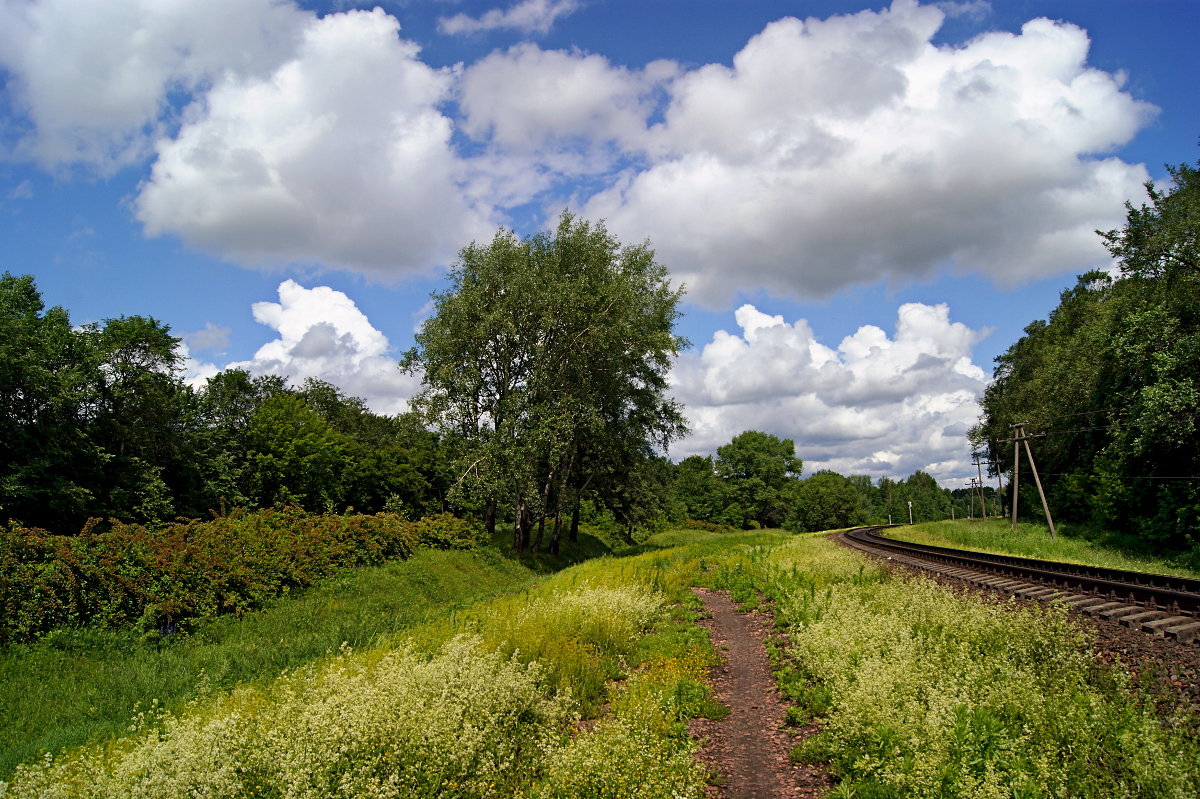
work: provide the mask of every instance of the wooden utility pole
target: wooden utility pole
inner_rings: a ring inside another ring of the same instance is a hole
[[[982,477],[981,464],[979,453],[975,452],[973,456],[976,467],[977,465],[979,499],[981,504],[981,518],[987,518],[988,515],[985,501],[984,486],[984,482]]]
[[[1044,512],[1052,538],[1056,538],[1056,532],[1049,507],[1036,468],[1029,443],[1031,438],[1043,438],[1047,434],[1025,435],[1023,428],[1028,423],[1017,423],[1009,426],[1015,429],[1014,437],[1005,441],[1014,443],[1013,503],[1012,530],[1016,530],[1017,510],[1019,454],[1021,444],[1023,443],[1043,508]]]

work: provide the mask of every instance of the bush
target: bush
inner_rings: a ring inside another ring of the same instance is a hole
[[[477,523],[458,518],[448,513],[441,513],[423,518],[415,524],[415,531],[420,546],[433,549],[443,549],[474,550],[488,542],[485,529]]]
[[[418,547],[471,550],[480,544],[483,533],[474,525],[445,513],[413,524],[394,514],[312,515],[294,506],[249,512],[240,511],[208,521],[182,521],[156,529],[113,521],[108,531],[97,533],[95,519],[77,536],[63,536],[10,524],[0,530],[0,643],[31,640],[58,628],[91,626],[118,628],[133,625],[149,634],[172,634],[195,620],[223,614],[242,614],[259,608],[275,598],[346,569],[410,557]]]

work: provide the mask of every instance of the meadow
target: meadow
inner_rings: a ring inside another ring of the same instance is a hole
[[[787,637],[769,652],[794,724],[817,721],[820,732],[793,751],[794,759],[827,764],[839,781],[834,797],[1193,797],[1200,782],[1200,729],[1191,715],[1164,718],[1129,675],[1093,659],[1088,638],[1063,611],[963,598],[928,580],[893,575],[818,535],[673,530],[653,537],[621,557],[604,556],[541,575],[493,550],[419,553],[409,560],[353,572],[241,619],[220,619],[154,651],[162,655],[236,639],[261,642],[262,663],[216,681],[207,670],[172,698],[154,702],[155,687],[146,687],[139,716],[105,709],[111,723],[52,755],[21,754],[5,797],[145,796],[276,797],[373,796],[519,797],[700,797],[713,778],[693,758],[696,744],[685,732],[689,716],[721,717],[704,681],[719,656],[695,621],[700,607],[688,588],[699,583],[725,591],[745,606],[766,605]],[[51,684],[52,641],[6,649],[7,669],[41,651],[41,673]],[[296,660],[278,663],[265,653],[296,648]],[[110,647],[115,668],[138,647]],[[291,643],[319,628],[326,637],[302,647]],[[75,632],[76,648],[89,652],[89,633]],[[82,668],[73,692],[92,691]],[[214,648],[211,663],[234,658]]]

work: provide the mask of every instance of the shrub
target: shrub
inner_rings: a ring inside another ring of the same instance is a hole
[[[349,568],[410,557],[418,546],[467,550],[479,545],[481,534],[476,526],[445,513],[413,524],[394,514],[313,515],[293,506],[249,512],[240,511],[208,521],[182,521],[154,529],[113,521],[107,531],[96,533],[95,519],[77,536],[63,536],[10,524],[0,529],[0,643],[29,640],[61,627],[95,626],[113,628],[134,625],[148,634],[171,634],[194,620],[222,614],[240,614],[260,608],[278,596]]]
[[[485,529],[478,523],[458,518],[448,513],[441,513],[421,519],[415,525],[416,534],[420,546],[435,549],[449,549],[474,550],[488,542]]]

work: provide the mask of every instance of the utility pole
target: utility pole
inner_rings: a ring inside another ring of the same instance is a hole
[[[1001,497],[1003,490],[1001,471],[999,463],[988,461],[987,465],[991,466],[996,465],[997,489],[996,495],[997,509],[997,516],[1002,518],[1003,514]],[[989,450],[994,453],[997,449],[994,442],[993,442]]]
[[[988,518],[987,510],[985,502],[984,487],[984,482],[982,476],[980,456],[979,452],[973,452],[974,463],[977,467],[979,496],[982,510],[981,518]]]
[[[1005,441],[1014,443],[1013,511],[1012,530],[1016,530],[1017,508],[1017,489],[1018,485],[1017,472],[1019,461],[1019,454],[1021,443],[1023,443],[1043,508],[1052,538],[1056,538],[1056,532],[1049,507],[1036,468],[1029,443],[1031,438],[1043,438],[1047,434],[1026,435],[1023,428],[1028,423],[1017,423],[1009,426],[1015,429],[1014,437]]]
[[[981,519],[987,518],[987,510],[983,493],[982,492],[982,483],[977,481],[975,478],[971,478],[970,487],[972,494],[972,504],[977,495],[979,500],[981,509]]]

